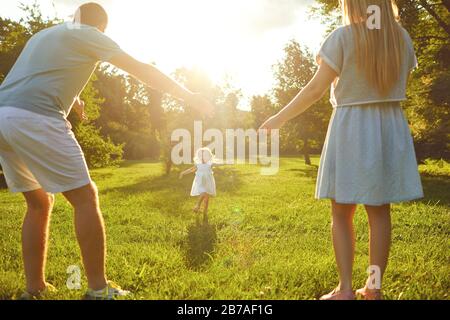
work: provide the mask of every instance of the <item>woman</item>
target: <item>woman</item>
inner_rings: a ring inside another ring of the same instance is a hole
[[[263,124],[262,129],[279,129],[286,122],[301,114],[320,98],[331,85],[331,102],[334,109],[320,163],[316,192],[316,199],[331,199],[333,220],[332,227],[333,242],[340,283],[335,290],[320,299],[325,300],[350,300],[356,298],[352,288],[352,272],[355,242],[353,226],[353,219],[357,204],[363,204],[368,214],[370,230],[370,265],[375,274],[370,276],[364,288],[355,292],[366,299],[382,299],[381,282],[387,265],[391,240],[390,204],[421,198],[423,194],[411,134],[399,102],[406,99],[407,80],[411,71],[417,64],[411,38],[398,22],[398,10],[393,0],[342,0],[341,4],[344,25],[333,32],[325,41],[317,57],[319,68],[311,82],[282,110]],[[368,7],[377,5],[381,13],[380,29],[370,28],[367,23]]]

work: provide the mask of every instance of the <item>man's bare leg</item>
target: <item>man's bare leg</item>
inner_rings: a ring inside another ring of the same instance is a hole
[[[46,287],[45,276],[45,267],[47,255],[50,217],[54,202],[54,196],[46,193],[44,190],[40,189],[34,191],[23,193],[27,203],[27,211],[22,228],[22,251],[25,271],[27,292],[35,296]]]
[[[89,289],[98,290],[104,289],[107,285],[107,281],[105,273],[106,239],[103,217],[100,210],[97,189],[94,183],[74,190],[63,193],[66,198],[72,205],[75,211],[75,225],[76,233],[82,256],[85,269],[87,274]]]

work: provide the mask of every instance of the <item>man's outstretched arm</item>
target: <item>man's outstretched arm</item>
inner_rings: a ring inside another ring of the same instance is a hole
[[[208,115],[210,115],[213,111],[213,107],[210,102],[209,102],[198,94],[192,92],[187,89],[152,65],[143,63],[135,59],[131,56],[125,53],[122,53],[112,58],[109,62],[118,68],[128,73],[150,87],[161,92],[170,94],[176,98],[180,99],[200,111]]]

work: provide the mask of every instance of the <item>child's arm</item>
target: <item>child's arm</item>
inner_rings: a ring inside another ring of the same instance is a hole
[[[197,170],[196,166],[194,166],[180,173],[179,178],[180,179],[181,179],[186,175],[192,173],[193,173]]]
[[[222,160],[219,161],[221,162],[213,162],[211,166],[212,168],[216,167],[220,167],[228,165]]]
[[[320,99],[338,75],[332,68],[325,63],[321,62],[318,70],[313,78],[289,104],[277,114],[268,119],[259,129],[279,129],[288,121],[296,117],[307,110],[312,105]]]

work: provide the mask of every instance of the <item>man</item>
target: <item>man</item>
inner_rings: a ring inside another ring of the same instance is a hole
[[[72,108],[82,116],[84,112],[84,103],[78,98],[99,62],[108,62],[132,75],[153,88],[171,94],[207,114],[212,111],[212,106],[200,96],[189,91],[151,65],[141,63],[127,54],[113,41],[104,34],[108,21],[107,13],[99,4],[88,3],[81,6],[75,14],[77,23],[66,23],[43,30],[30,39],[8,75],[0,87],[0,162],[11,191],[23,193],[27,204],[27,211],[22,228],[22,245],[24,266],[26,278],[26,291],[22,299],[36,299],[54,288],[44,280],[48,237],[49,218],[53,207],[55,193],[62,193],[74,208],[76,234],[88,280],[89,289],[85,297],[89,299],[111,299],[129,293],[106,279],[105,271],[105,231],[96,186],[91,180],[82,150],[76,140],[66,119]]]

